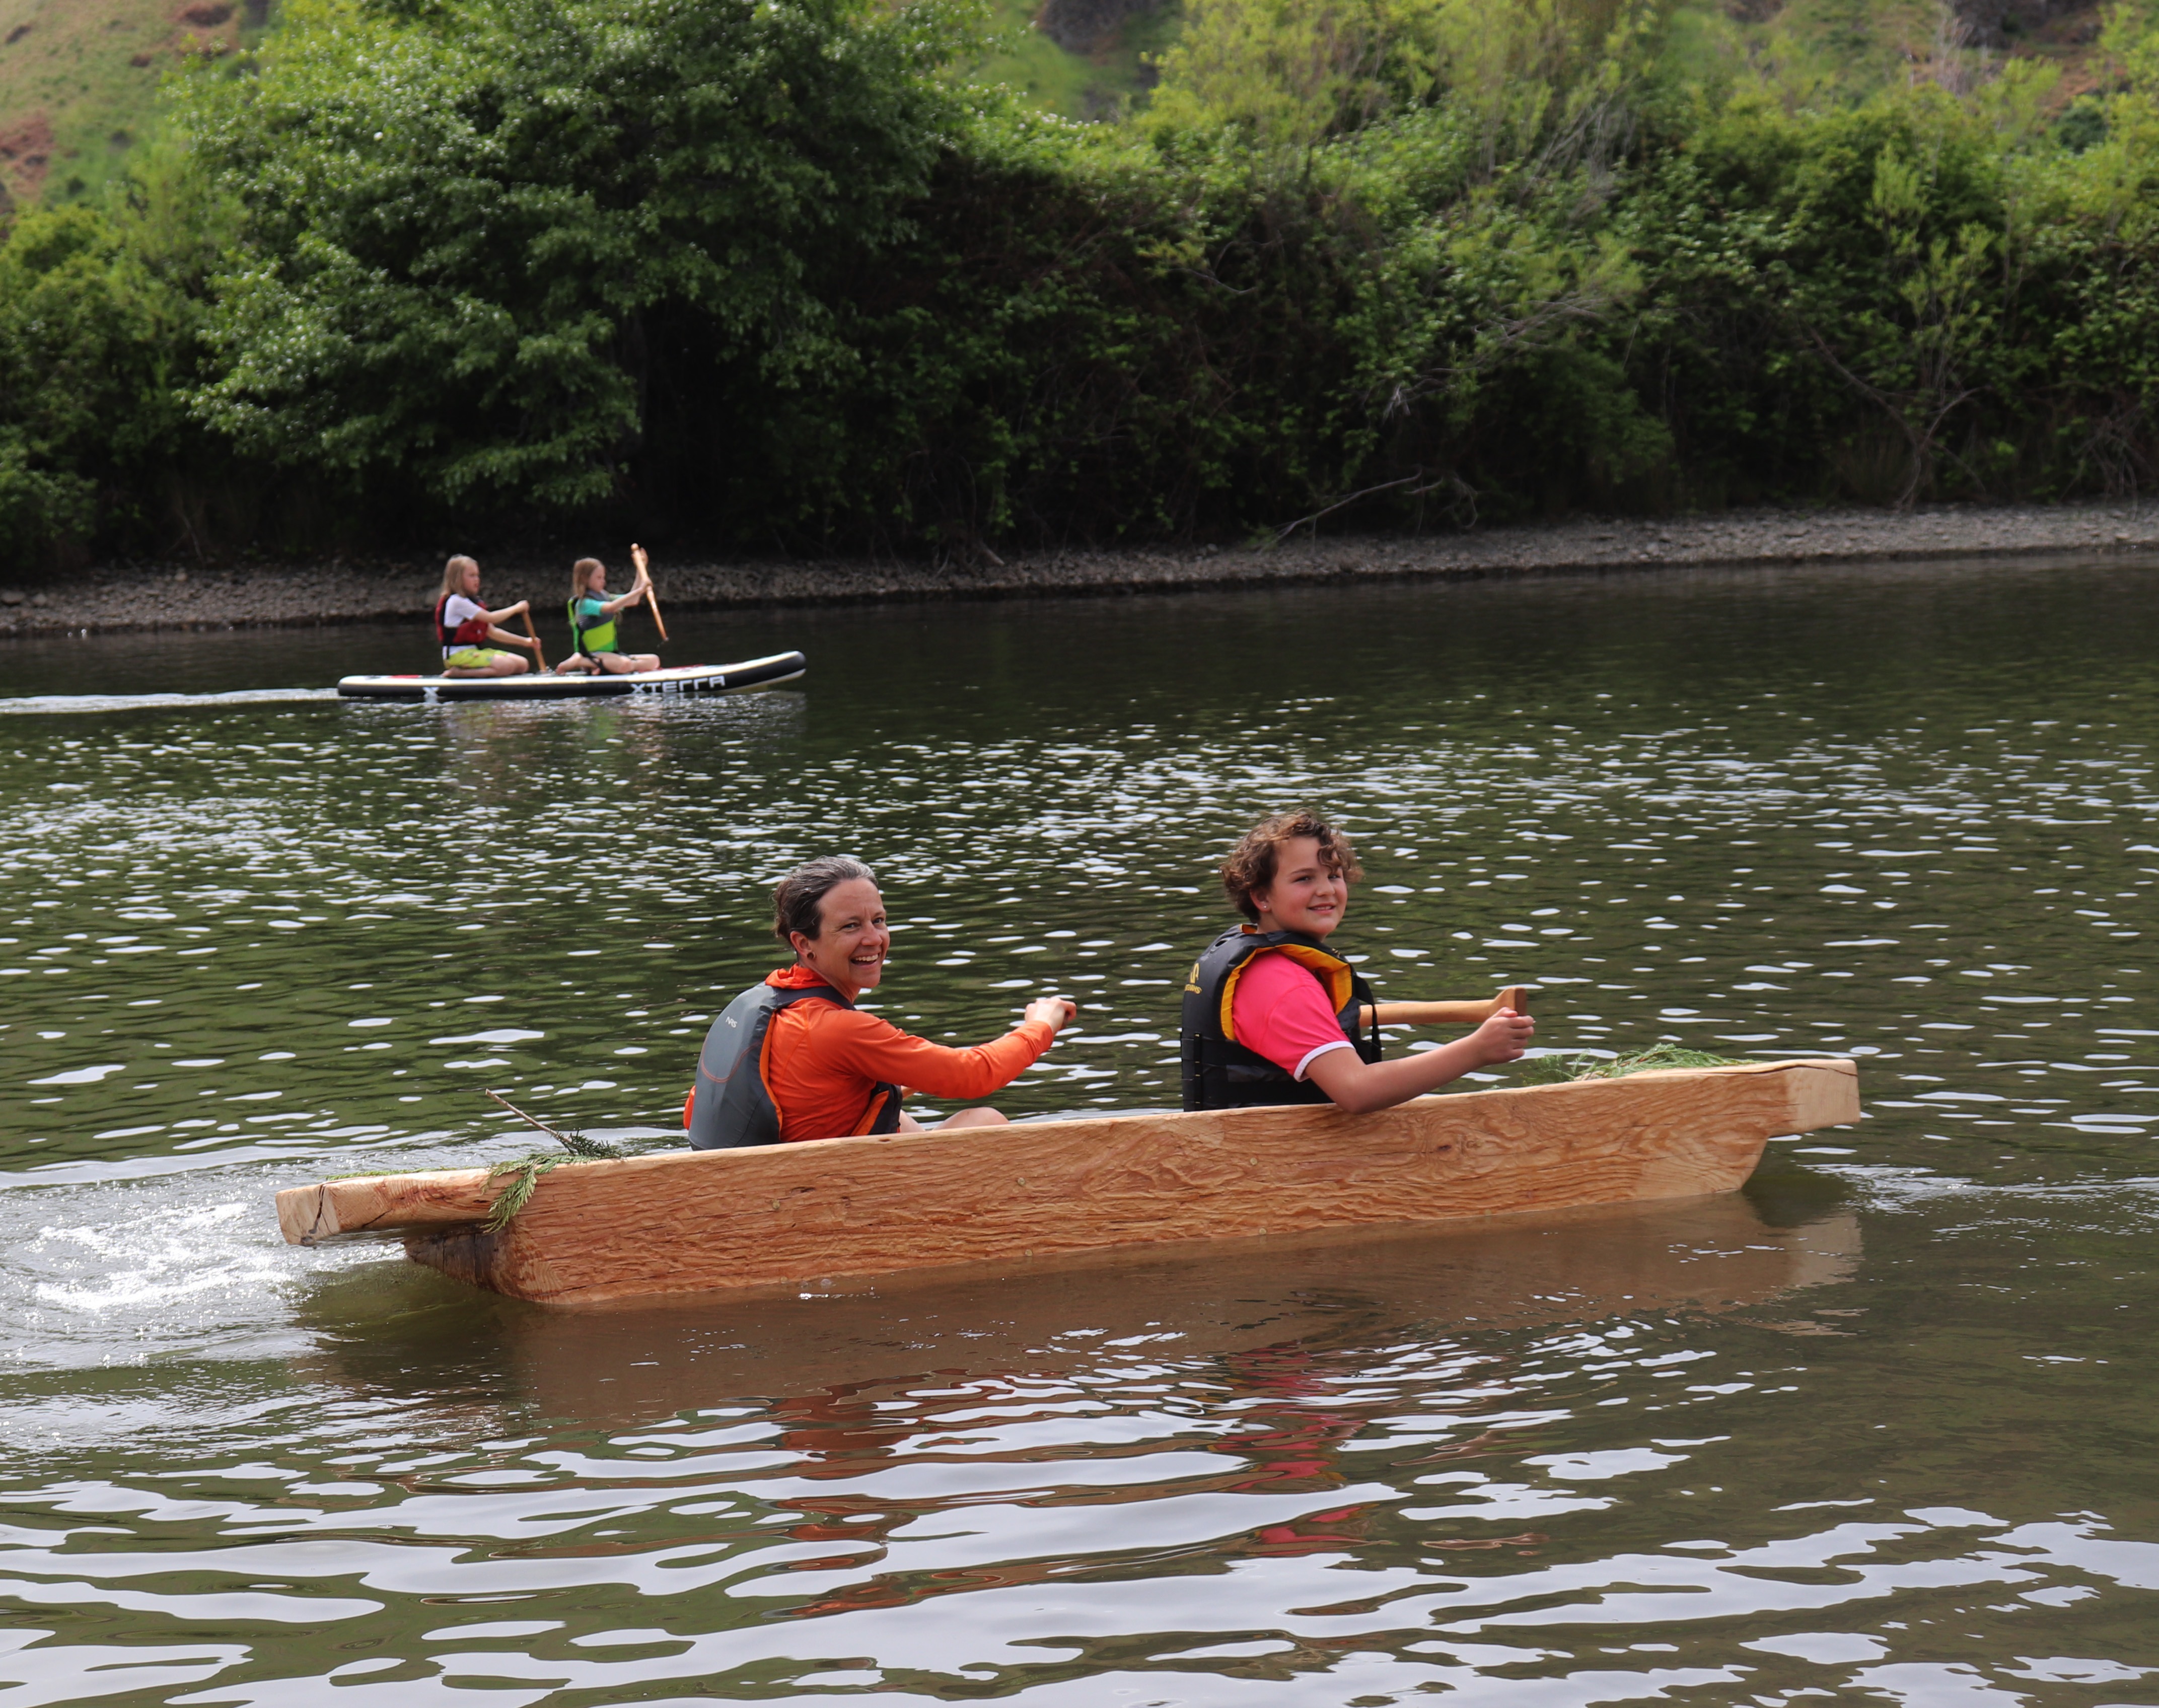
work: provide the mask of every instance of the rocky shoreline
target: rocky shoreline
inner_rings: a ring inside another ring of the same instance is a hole
[[[1380,578],[1460,579],[1676,566],[1743,567],[2048,555],[2084,556],[2159,551],[2159,510],[2116,501],[2041,506],[1934,507],[1903,514],[1877,510],[1758,510],[1665,520],[1587,520],[1425,536],[1390,536],[1296,540],[1276,546],[1055,551],[960,566],[857,560],[658,563],[655,578],[669,609],[1150,591]],[[39,586],[0,588],[0,637],[130,630],[313,625],[411,618],[432,601],[440,565],[409,560],[205,569],[168,565],[96,568]],[[489,593],[505,601],[527,596],[550,609],[567,563],[486,560]]]

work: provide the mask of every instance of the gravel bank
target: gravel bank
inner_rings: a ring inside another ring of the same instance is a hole
[[[1413,538],[1397,536],[1297,541],[1276,547],[1051,552],[963,567],[857,560],[660,563],[656,580],[669,608],[1152,590],[1361,578],[1459,578],[1675,565],[1745,566],[2046,554],[2105,554],[2159,551],[2159,508],[2094,503],[2001,508],[1939,507],[1899,515],[1877,510],[1734,512],[1704,518],[1580,521]],[[318,624],[412,617],[432,601],[440,566],[412,562],[244,567],[225,572],[152,567],[98,569],[40,587],[0,589],[0,636],[113,630]],[[488,561],[489,593],[505,601],[528,596],[552,613],[566,562]],[[626,570],[626,551],[609,560]]]

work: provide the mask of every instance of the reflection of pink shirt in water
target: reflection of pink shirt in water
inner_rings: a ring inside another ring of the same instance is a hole
[[[1231,1004],[1235,1040],[1302,1081],[1312,1059],[1330,1049],[1352,1048],[1328,1002],[1326,986],[1314,975],[1284,955],[1263,951],[1247,964],[1239,978]]]

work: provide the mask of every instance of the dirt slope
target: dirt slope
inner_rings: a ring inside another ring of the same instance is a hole
[[[75,199],[93,194],[155,126],[158,77],[188,53],[222,54],[254,43],[273,21],[277,0],[0,0],[0,209],[39,199]],[[1863,87],[1901,76],[1980,77],[2003,57],[2043,57],[2063,66],[2063,102],[2092,85],[2090,62],[2104,0],[1720,0],[1725,10],[1753,35],[1797,46],[1809,60]],[[1146,58],[1165,45],[1176,29],[1178,0],[992,0],[1004,34],[980,74],[1022,87],[1038,105],[1074,116],[1108,116],[1144,93],[1152,79]]]
[[[80,197],[96,189],[153,126],[159,75],[187,53],[222,53],[253,39],[269,23],[273,0],[0,0],[0,185],[11,202]]]

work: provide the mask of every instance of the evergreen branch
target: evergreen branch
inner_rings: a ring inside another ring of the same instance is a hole
[[[492,1090],[483,1088],[484,1094],[514,1115],[555,1139],[574,1157],[604,1160],[619,1159],[624,1153],[614,1147],[577,1132],[564,1133],[513,1105]]]
[[[483,1227],[490,1234],[502,1233],[529,1202],[541,1178],[560,1165],[580,1160],[619,1160],[624,1153],[615,1147],[576,1132],[562,1132],[515,1105],[494,1092],[483,1088],[485,1095],[514,1115],[555,1139],[567,1154],[542,1152],[495,1163],[488,1171],[489,1180],[508,1177],[510,1182],[496,1196]]]

